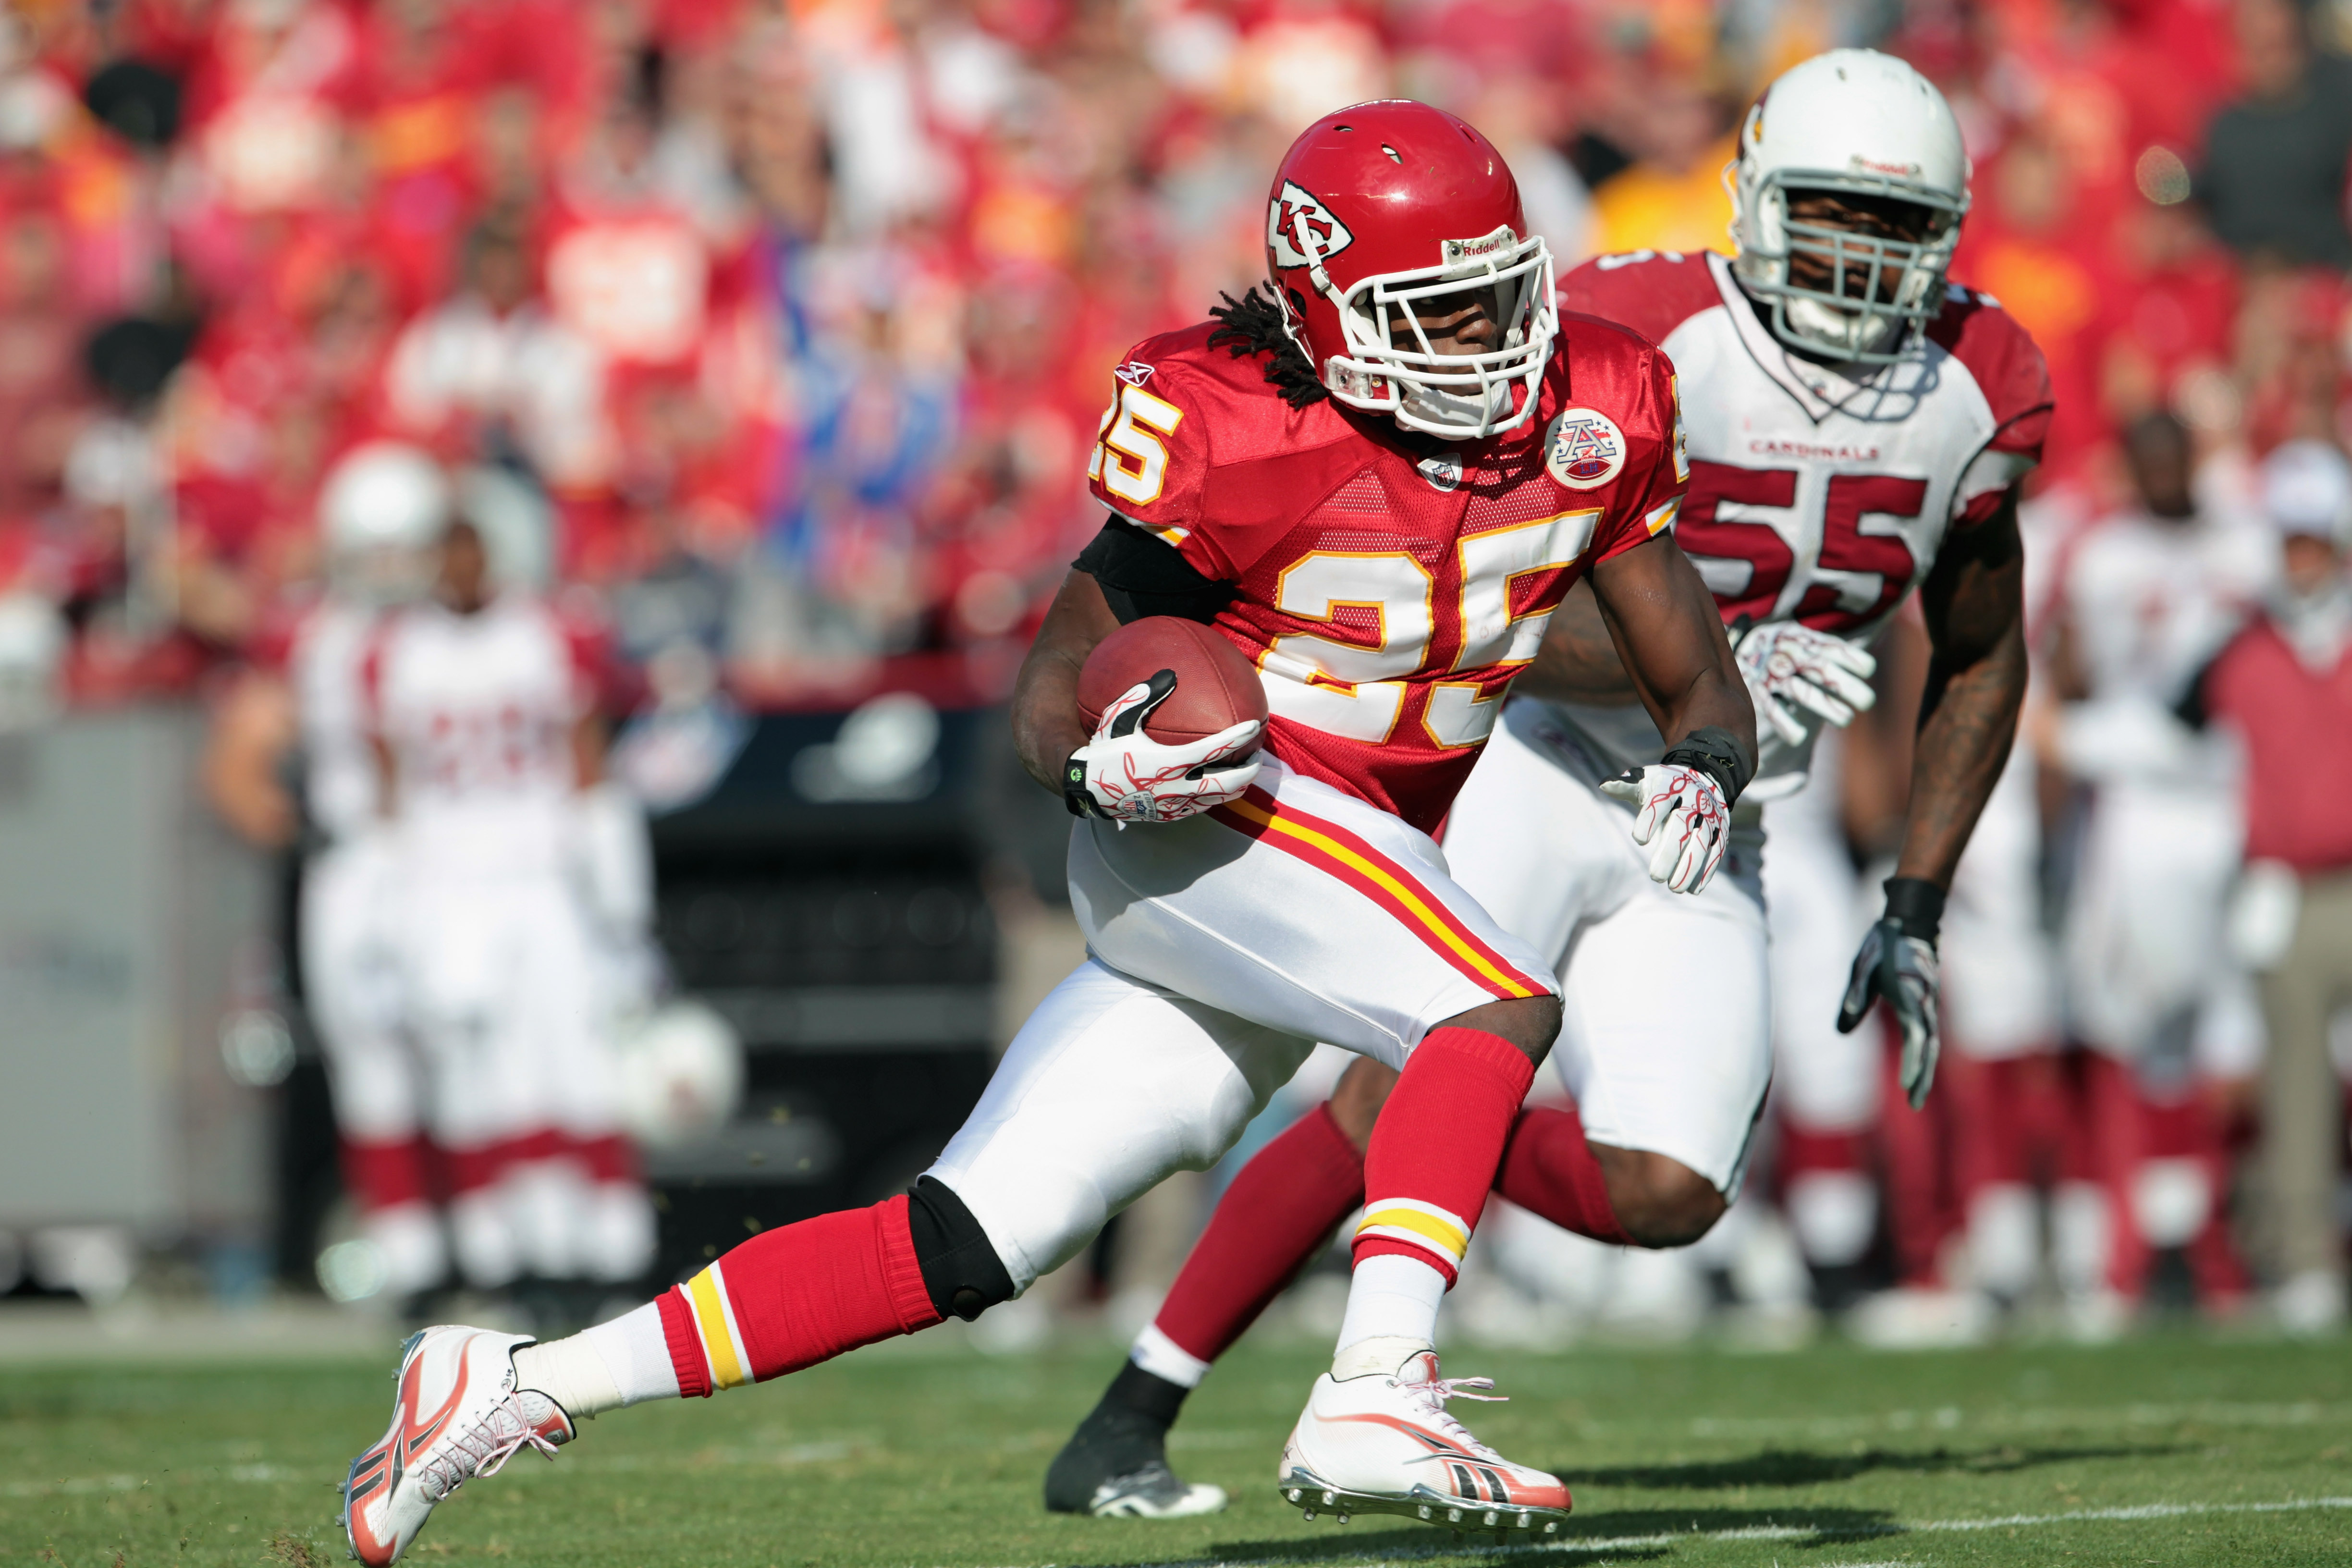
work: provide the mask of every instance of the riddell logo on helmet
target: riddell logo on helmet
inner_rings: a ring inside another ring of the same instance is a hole
[[[1879,174],[1900,177],[1917,177],[1921,173],[1921,166],[1916,163],[1891,163],[1879,162],[1856,154],[1849,156],[1850,166]]]
[[[1518,237],[1506,224],[1486,236],[1471,239],[1449,239],[1441,242],[1442,265],[1449,270],[1468,263],[1477,263],[1496,256],[1507,254],[1520,244]]]
[[[1307,267],[1327,260],[1353,244],[1353,235],[1317,197],[1286,180],[1278,195],[1269,205],[1267,244],[1280,268]],[[1302,218],[1319,257],[1310,258],[1297,246],[1297,230]]]

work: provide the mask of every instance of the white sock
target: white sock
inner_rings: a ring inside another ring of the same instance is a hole
[[[1194,1356],[1175,1344],[1154,1322],[1144,1327],[1130,1350],[1130,1361],[1139,1368],[1166,1381],[1186,1388],[1197,1387],[1212,1364]]]
[[[1399,1254],[1379,1254],[1361,1260],[1354,1268],[1347,1308],[1337,1343],[1342,1354],[1363,1341],[1395,1338],[1426,1348],[1433,1344],[1437,1317],[1446,1289],[1445,1278],[1435,1267]],[[1380,1370],[1394,1371],[1395,1362]],[[1336,1359],[1334,1375],[1339,1375]]]
[[[574,1419],[591,1418],[602,1411],[655,1399],[679,1397],[679,1390],[656,1302],[649,1302],[617,1319],[569,1338],[519,1350],[514,1356],[519,1385],[549,1394]]]
[[[1402,1337],[1377,1336],[1358,1342],[1335,1354],[1331,1374],[1335,1382],[1367,1376],[1393,1375],[1415,1357],[1433,1350],[1432,1342]]]

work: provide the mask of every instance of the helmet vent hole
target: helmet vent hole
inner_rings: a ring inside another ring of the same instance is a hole
[[[1351,132],[1353,129],[1352,125],[1343,124],[1339,124],[1334,128],[1337,132]]]
[[[1383,142],[1380,148],[1393,163],[1402,165],[1402,161],[1401,156],[1394,148]]]

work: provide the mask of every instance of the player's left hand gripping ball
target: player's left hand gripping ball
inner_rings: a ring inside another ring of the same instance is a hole
[[[1729,828],[1729,809],[1720,784],[1707,773],[1675,763],[1661,762],[1603,782],[1601,791],[1637,808],[1633,832],[1635,844],[1651,848],[1648,869],[1652,879],[1678,892],[1697,892],[1705,887],[1724,857]]]
[[[1249,719],[1199,740],[1173,744],[1153,740],[1143,726],[1147,717],[1176,690],[1176,674],[1164,669],[1129,689],[1105,709],[1090,743],[1073,752],[1065,769],[1065,795],[1072,812],[1125,822],[1171,823],[1239,798],[1255,780],[1263,763],[1258,746],[1265,724]]]
[[[1937,942],[1944,890],[1923,879],[1896,877],[1886,880],[1886,912],[1867,932],[1854,960],[1837,1022],[1841,1033],[1853,1033],[1867,1014],[1874,999],[1884,999],[1902,1037],[1901,1081],[1913,1109],[1921,1109],[1932,1087],[1939,1054],[1939,963]]]

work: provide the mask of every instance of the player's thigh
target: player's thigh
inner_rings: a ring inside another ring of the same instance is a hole
[[[390,928],[390,869],[386,855],[373,843],[351,843],[326,847],[310,858],[303,867],[299,929],[300,962],[307,1005],[330,1054],[340,1048],[343,1037],[379,1035],[398,1028],[396,989],[391,983],[395,934]]]
[[[1738,1194],[1753,1130],[1771,1078],[1769,973],[1761,894],[1750,875],[1719,875],[1698,895],[1676,894],[1653,883],[1576,933],[1563,973],[1564,1019],[1556,1056],[1563,1079],[1576,1100],[1588,1138],[1597,1143],[1663,1153],[1697,1173],[1728,1197]]]
[[[1442,847],[1454,879],[1494,921],[1556,968],[1579,926],[1622,904],[1648,880],[1631,842],[1632,813],[1597,793],[1597,787],[1525,742],[1508,721],[1499,724],[1449,815]]]
[[[523,894],[529,913],[520,931],[523,955],[515,1001],[517,1047],[528,1052],[531,1088],[551,1124],[579,1138],[608,1135],[618,1127],[620,1089],[610,1042],[601,1025],[594,950],[585,910],[569,879],[551,876],[535,881]]]
[[[1768,902],[1776,1089],[1789,1116],[1801,1126],[1822,1131],[1857,1130],[1874,1120],[1879,1102],[1881,1035],[1873,1022],[1847,1035],[1835,1028],[1839,1007],[1864,924],[1853,870],[1843,845],[1820,833],[1775,831],[1765,850],[1763,881]]]
[[[1073,906],[1094,954],[1117,971],[1286,1035],[1323,1041],[1399,1066],[1431,1026],[1496,1001],[1528,1001],[1556,993],[1550,964],[1501,928],[1454,879],[1434,842],[1393,816],[1269,760],[1245,799],[1181,823],[1126,827],[1088,819],[1074,829],[1069,865]]]
[[[1079,1251],[1108,1218],[1177,1170],[1205,1170],[1224,1153],[1313,1047],[1307,1040],[1258,1026],[1126,976],[1089,959],[1046,997],[1009,1046],[979,1103],[929,1173],[956,1193],[979,1222],[1019,1290]]]
[[[530,994],[530,922],[537,905],[509,880],[414,879],[403,889],[402,969],[413,1033],[429,1085],[432,1129],[438,1140],[455,1148],[474,1148],[538,1131],[547,1120],[538,1047],[525,999]]]

